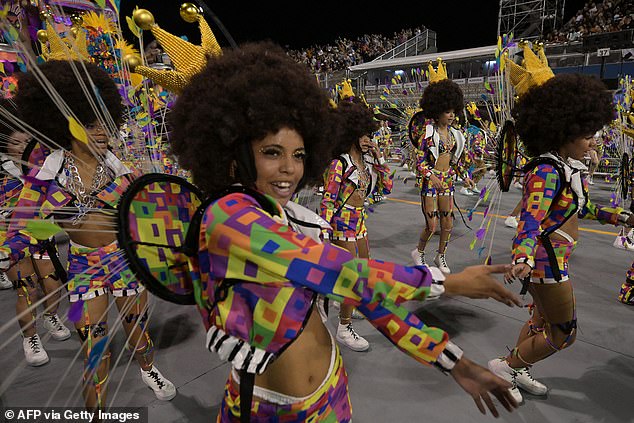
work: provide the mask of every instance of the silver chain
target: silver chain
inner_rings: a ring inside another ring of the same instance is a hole
[[[68,173],[68,178],[66,184],[66,189],[75,196],[74,205],[78,208],[78,213],[73,217],[72,224],[75,225],[79,224],[91,210],[94,206],[97,198],[91,194],[102,186],[107,181],[107,173],[105,168],[100,162],[97,166],[95,175],[93,177],[90,191],[86,192],[86,190],[73,157],[67,153],[65,161],[65,166]]]

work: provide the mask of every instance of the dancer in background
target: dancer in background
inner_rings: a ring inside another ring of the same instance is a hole
[[[351,96],[343,98],[339,101],[334,119],[338,124],[337,145],[334,152],[334,157],[324,175],[324,192],[320,208],[320,215],[332,227],[326,233],[327,239],[351,252],[355,257],[370,258],[368,237],[366,225],[367,215],[365,205],[369,198],[375,194],[386,195],[390,193],[393,185],[392,177],[381,152],[371,138],[371,134],[376,131],[378,124],[375,120],[372,110],[357,98]],[[354,308],[351,304],[341,304],[339,312],[339,322],[336,338],[340,343],[355,351],[366,351],[370,344],[362,337],[358,335],[352,324]]]
[[[568,263],[578,239],[580,218],[589,218],[612,224],[634,224],[634,217],[624,209],[603,207],[593,204],[589,199],[586,179],[581,176],[585,167],[582,162],[586,153],[595,146],[594,133],[612,119],[613,109],[610,95],[603,84],[592,77],[574,74],[553,75],[545,63],[529,74],[539,76],[534,86],[517,90],[520,97],[512,112],[518,134],[533,159],[525,168],[523,193],[519,225],[513,246],[513,266],[506,280],[521,279],[534,300],[531,317],[520,330],[515,346],[508,355],[489,361],[490,370],[514,384],[511,393],[517,402],[523,401],[519,388],[536,395],[545,395],[548,387],[531,376],[531,367],[555,353],[572,345],[576,338],[577,318],[574,293]],[[524,56],[530,67],[538,60],[527,46]],[[511,69],[524,69],[510,62]]]
[[[457,84],[446,78],[446,72],[441,61],[436,73],[430,63],[430,75],[437,75],[429,79],[430,83],[425,89],[419,104],[426,118],[431,120],[426,124],[420,143],[417,170],[421,177],[421,206],[425,221],[425,226],[421,233],[417,247],[411,253],[416,265],[426,265],[425,252],[426,245],[440,224],[440,239],[434,262],[443,273],[451,273],[446,260],[446,252],[453,227],[454,214],[453,208],[455,176],[460,176],[470,189],[473,184],[461,162],[466,140],[460,131],[452,127],[452,123],[464,107],[464,99],[462,91]]]

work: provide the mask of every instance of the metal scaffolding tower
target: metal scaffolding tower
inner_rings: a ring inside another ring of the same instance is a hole
[[[565,0],[500,0],[498,24],[498,35],[514,33],[514,39],[524,39],[529,40],[542,39],[552,31],[562,26],[564,13]]]

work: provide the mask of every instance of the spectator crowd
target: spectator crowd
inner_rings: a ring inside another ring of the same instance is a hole
[[[584,36],[600,33],[613,32],[631,29],[634,29],[634,2],[631,0],[611,0],[595,1],[591,0],[586,2],[585,6],[581,9],[566,23],[559,29],[553,32],[546,37],[546,42],[565,42],[579,40]]]
[[[288,54],[297,61],[308,65],[314,73],[333,72],[343,70],[351,66],[369,61],[387,52],[427,29],[423,26],[419,27],[404,29],[390,37],[380,34],[363,35],[354,40],[342,37],[338,38],[333,45],[316,45],[300,50],[287,49]]]

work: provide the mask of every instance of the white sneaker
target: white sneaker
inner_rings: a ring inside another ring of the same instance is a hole
[[[518,189],[522,190],[523,188],[523,187],[522,183],[518,182],[516,182],[512,185],[517,189]]]
[[[12,282],[9,279],[5,272],[0,272],[0,290],[11,289],[13,286]]]
[[[542,383],[534,379],[531,374],[528,367],[523,367],[514,369],[516,373],[516,382],[518,387],[532,394],[542,396],[547,394],[548,388]]]
[[[415,249],[411,251],[411,256],[414,260],[414,264],[418,266],[427,266],[427,264],[425,260],[425,253],[418,250],[418,248],[415,248]]]
[[[508,389],[511,395],[518,405],[523,402],[523,398],[518,388],[517,379],[517,374],[506,362],[503,358],[496,358],[488,362],[488,367],[490,371],[499,377],[503,379],[512,384],[512,388]]]
[[[593,178],[591,177],[589,177],[588,180],[589,185],[594,185]]]
[[[158,400],[167,401],[173,399],[176,395],[176,389],[172,382],[166,379],[154,365],[150,370],[146,371],[141,368],[141,374],[143,382],[151,389],[153,390]]]
[[[358,335],[353,326],[352,323],[345,325],[339,323],[336,336],[337,341],[354,351],[360,352],[365,351],[369,349],[369,342],[362,337]]]
[[[49,361],[49,357],[43,347],[40,339],[38,334],[28,337],[23,338],[23,347],[27,363],[32,366],[40,366],[47,363]]]
[[[437,254],[434,260],[434,262],[436,265],[441,271],[442,272],[447,274],[451,273],[450,269],[447,264],[446,259],[446,255],[444,254],[439,254],[441,253]]]
[[[518,222],[516,217],[514,216],[508,215],[504,222],[505,226],[513,228],[517,228],[518,226]]]
[[[356,308],[353,308],[352,314],[351,317],[352,319],[363,320],[365,319],[365,316],[359,312]],[[336,310],[340,310],[340,303],[335,301],[331,301],[331,302],[333,306]]]
[[[464,187],[463,186],[460,190],[460,194],[467,195],[465,196],[470,196],[474,195],[468,188]]]
[[[57,314],[46,314],[45,312],[43,319],[43,324],[47,331],[51,334],[52,338],[58,341],[62,341],[67,339],[71,337],[71,333],[69,329],[63,324]]]

